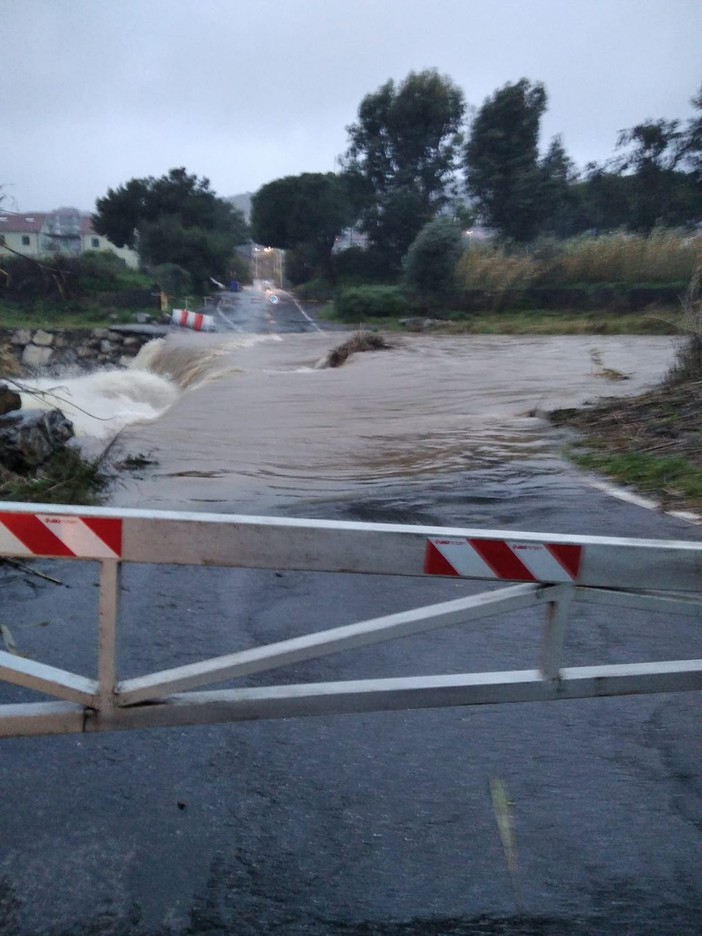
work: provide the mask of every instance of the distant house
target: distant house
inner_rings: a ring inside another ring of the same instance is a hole
[[[368,246],[368,236],[355,228],[348,228],[335,238],[334,244],[332,248],[332,253],[339,253],[353,247],[365,250]]]
[[[30,212],[26,213],[0,212],[0,257],[14,252],[33,257],[58,253],[76,255],[89,251],[110,251],[123,259],[128,267],[138,268],[138,255],[128,248],[120,248],[111,243],[104,235],[97,234],[93,229],[90,215],[73,208],[61,208],[50,212]]]
[[[44,222],[45,214],[29,213],[24,215],[0,213],[0,236],[5,244],[0,244],[0,254],[6,255],[12,251],[16,251],[31,256],[37,256],[42,252],[40,244],[40,235]]]

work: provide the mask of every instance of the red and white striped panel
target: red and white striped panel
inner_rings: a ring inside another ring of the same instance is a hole
[[[181,327],[193,329],[197,331],[209,331],[214,330],[214,318],[208,314],[192,312],[186,309],[173,309],[171,317],[171,322]]]
[[[36,556],[62,558],[108,559],[122,557],[122,520],[118,518],[100,518],[0,512],[0,556]]]
[[[424,571],[428,574],[484,579],[502,579],[516,581],[558,583],[567,583],[577,581],[583,549],[579,545],[480,539],[432,537],[427,540]]]

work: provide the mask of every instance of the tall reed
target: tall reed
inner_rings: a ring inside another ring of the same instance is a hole
[[[525,250],[510,250],[502,245],[475,244],[465,251],[458,262],[456,273],[459,286],[465,289],[477,289],[500,293],[510,289],[524,288],[533,282],[539,271],[538,262]]]
[[[676,284],[689,281],[702,260],[702,238],[692,238],[675,231],[659,229],[646,236],[619,233],[596,237],[582,236],[563,241],[552,241],[518,248],[487,244],[471,245],[463,254],[457,265],[457,281],[462,289],[480,289],[499,293],[532,285],[573,286],[616,283],[631,286],[650,284]]]
[[[561,249],[540,269],[540,279],[563,285],[579,285],[619,283],[629,285],[678,283],[689,281],[699,263],[702,252],[702,240],[683,236],[675,231],[654,230],[649,236],[615,234],[598,237],[578,237],[563,242]]]

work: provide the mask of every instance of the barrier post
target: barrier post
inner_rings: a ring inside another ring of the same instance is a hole
[[[119,605],[121,566],[119,560],[102,560],[100,568],[99,624],[98,659],[98,695],[100,712],[106,716],[114,712],[117,673],[116,660],[116,634]]]
[[[547,681],[557,681],[560,676],[561,662],[567,622],[573,600],[575,596],[575,587],[571,585],[560,585],[554,587],[550,593],[553,597],[548,603],[547,619],[545,629],[541,671],[543,679]]]

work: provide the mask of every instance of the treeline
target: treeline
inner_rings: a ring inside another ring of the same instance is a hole
[[[391,285],[373,285],[345,278],[335,296],[335,311],[340,318],[351,321],[422,314],[444,318],[479,312],[526,311],[637,313],[653,307],[679,309],[686,292],[699,273],[701,253],[700,240],[659,228],[647,235],[617,233],[598,237],[583,236],[562,240],[546,239],[523,245],[489,242],[467,244],[459,227],[448,217],[439,217],[422,228],[406,255],[404,273]]]
[[[615,229],[646,235],[658,227],[692,226],[702,220],[702,88],[692,102],[697,116],[687,121],[652,119],[621,132],[612,158],[601,165],[591,164],[580,171],[568,155],[561,137],[555,137],[542,153],[539,128],[548,103],[544,84],[523,79],[498,89],[468,121],[465,96],[449,77],[430,70],[410,74],[398,85],[392,79],[361,101],[356,122],[348,128],[349,145],[341,160],[342,172],[284,177],[261,187],[252,200],[252,231],[256,241],[287,250],[287,274],[297,284],[319,276],[330,278],[346,273],[332,251],[341,231],[352,225],[366,236],[367,250],[348,262],[358,275],[381,279],[402,274],[412,245],[425,225],[444,216],[465,229],[476,223],[487,226],[503,243],[526,244],[541,238],[570,238],[586,232],[596,236]]]
[[[132,179],[98,199],[92,225],[115,244],[137,249],[144,269],[170,295],[207,291],[211,281],[250,280],[248,262],[235,248],[249,241],[286,250],[286,277],[294,286],[319,279],[328,284],[350,281],[396,283],[403,277],[408,286],[437,294],[453,279],[458,258],[466,247],[459,234],[480,223],[494,234],[493,242],[514,255],[538,241],[572,239],[586,233],[596,238],[615,230],[645,237],[658,228],[692,228],[702,222],[702,87],[692,102],[695,115],[688,120],[651,119],[621,132],[611,160],[577,169],[559,135],[542,146],[540,124],[549,102],[544,84],[523,78],[496,90],[477,110],[469,112],[464,92],[448,77],[431,70],[412,72],[400,83],[390,80],[361,101],[355,122],[348,127],[348,145],[337,173],[304,173],[267,182],[253,197],[250,228],[239,210],[213,192],[208,181],[177,167],[163,176]],[[340,234],[350,228],[363,235],[364,249],[338,251]]]

